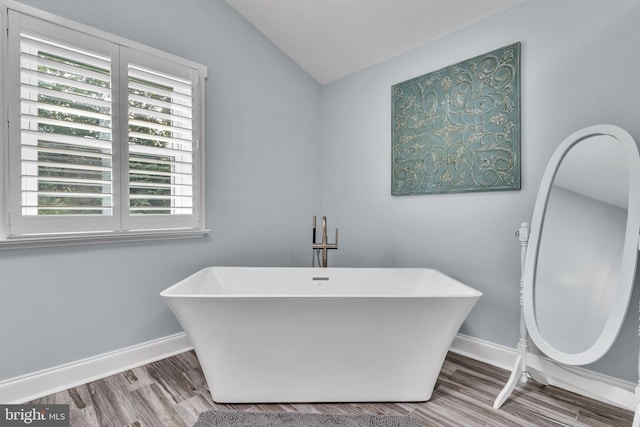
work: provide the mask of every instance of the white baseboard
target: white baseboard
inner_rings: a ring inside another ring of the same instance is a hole
[[[184,332],[88,358],[2,381],[0,381],[0,404],[20,404],[121,372],[178,354],[192,349],[192,345]]]
[[[0,381],[0,404],[17,404],[26,402],[80,385],[187,351],[193,348],[184,332],[122,349],[3,381]],[[555,377],[549,377],[550,384],[585,395],[585,387],[575,376],[580,376],[602,383],[597,393],[587,393],[590,397],[625,408],[634,410],[635,406],[634,392],[636,384],[576,367],[553,369]],[[455,337],[450,350],[454,352],[510,371],[516,358],[516,350],[479,339],[459,334]],[[530,354],[532,361],[544,365],[552,362],[548,359]]]
[[[531,366],[542,371],[547,377],[550,384],[603,402],[634,411],[636,406],[635,397],[635,390],[636,384],[631,382],[612,377],[582,368],[573,366],[560,365],[545,357],[529,353],[527,357]],[[451,351],[489,364],[506,370],[511,371],[517,355],[516,350],[472,337],[458,334],[455,338],[450,349]],[[596,382],[598,386],[593,386]]]
[[[450,348],[451,351],[494,366],[507,370],[511,370],[516,357],[516,349],[510,348],[486,341],[461,334],[457,334]]]

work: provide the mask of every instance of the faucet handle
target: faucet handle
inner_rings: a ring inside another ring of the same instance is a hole
[[[316,242],[316,217],[314,214],[313,218],[312,227],[312,244],[315,244]]]

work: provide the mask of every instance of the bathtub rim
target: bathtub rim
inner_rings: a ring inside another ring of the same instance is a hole
[[[276,267],[254,266],[211,266],[205,267],[182,279],[160,292],[160,296],[165,299],[182,298],[213,299],[242,299],[255,298],[260,299],[283,298],[355,298],[363,299],[374,298],[394,298],[405,299],[436,298],[479,298],[483,296],[482,292],[462,282],[435,268],[419,267],[330,267],[326,268],[310,267]],[[291,270],[318,271],[313,277],[322,277],[324,272],[354,270],[383,271],[381,270],[425,271],[432,272],[453,283],[456,287],[465,291],[447,295],[446,291],[433,294],[403,293],[393,294],[359,294],[355,293],[335,294],[313,294],[279,293],[270,294],[240,293],[211,293],[207,294],[197,293],[174,293],[176,289],[185,286],[185,282],[195,280],[196,276],[210,274],[220,269],[225,270]]]

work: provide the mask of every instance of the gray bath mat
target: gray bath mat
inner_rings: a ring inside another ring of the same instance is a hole
[[[341,415],[270,412],[261,413],[233,411],[210,411],[201,413],[194,427],[424,427],[418,419],[407,416],[375,415]]]

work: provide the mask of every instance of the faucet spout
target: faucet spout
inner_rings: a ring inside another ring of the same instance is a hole
[[[322,243],[325,244],[327,243],[327,223],[326,216],[323,216],[322,221]]]
[[[327,235],[327,221],[326,216],[323,216],[322,221],[322,239],[320,243],[316,243],[316,218],[314,215],[313,220],[313,237],[312,248],[314,251],[314,257],[317,252],[316,251],[320,252],[322,255],[322,260],[323,261],[319,262],[321,267],[327,267],[328,263],[328,250],[334,249],[338,250],[338,230],[336,227],[336,235],[334,243],[329,243]],[[315,262],[315,258],[313,258],[313,262]]]

